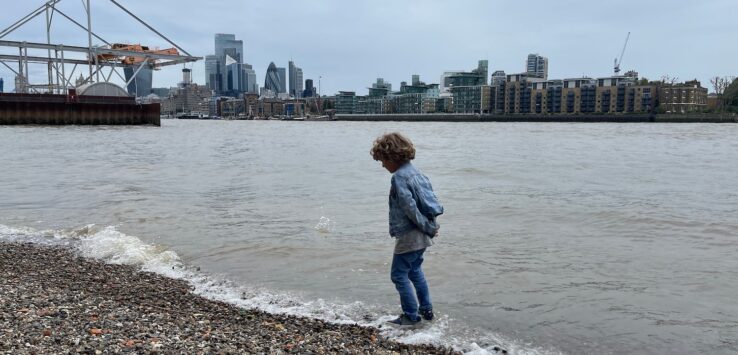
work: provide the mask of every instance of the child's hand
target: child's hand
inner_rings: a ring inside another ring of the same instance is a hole
[[[434,234],[432,238],[438,237],[439,235],[440,228],[439,228],[437,229],[436,229]]]

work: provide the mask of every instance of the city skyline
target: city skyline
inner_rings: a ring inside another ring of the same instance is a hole
[[[612,75],[613,58],[619,55],[627,32],[632,32],[622,67],[623,73],[631,69],[654,81],[667,74],[682,81],[698,78],[708,88],[710,76],[734,75],[738,69],[734,60],[738,55],[738,49],[730,44],[738,40],[738,26],[729,18],[738,8],[738,3],[731,0],[717,0],[701,3],[685,1],[653,1],[645,4],[628,0],[616,4],[568,1],[551,4],[542,1],[530,3],[500,4],[478,1],[451,4],[439,1],[428,1],[421,4],[415,1],[358,3],[331,1],[307,3],[286,0],[275,14],[273,2],[258,1],[247,4],[217,0],[205,8],[195,1],[183,0],[173,6],[169,2],[127,4],[131,9],[193,55],[204,57],[212,52],[213,34],[231,33],[244,42],[242,63],[251,63],[260,83],[270,62],[285,68],[291,59],[303,69],[303,79],[312,79],[321,92],[329,95],[341,90],[351,90],[363,94],[378,76],[396,85],[417,73],[428,82],[438,82],[445,71],[463,70],[479,59],[489,59],[489,73],[500,70],[510,73],[524,72],[527,54],[536,53],[548,58],[549,78],[600,77]],[[116,16],[116,9],[93,3],[93,29],[108,40],[164,47],[168,46],[134,23],[105,21]],[[42,23],[30,24],[7,38],[46,42]],[[1,21],[5,26],[40,4],[31,2],[7,5]],[[181,71],[170,68],[154,73],[154,87],[173,86],[181,79]],[[84,42],[83,32],[71,28],[52,34],[52,41],[71,44]],[[205,85],[205,60],[193,65],[193,81]],[[12,75],[8,69],[0,66],[0,75],[6,82],[6,91],[12,89]],[[523,19],[512,15],[535,7]],[[247,22],[242,19],[243,13],[272,15],[250,16]],[[195,21],[185,17],[194,10],[198,13]],[[460,9],[475,9],[457,16]],[[172,14],[157,18],[152,14]],[[376,32],[378,22],[383,31]]]

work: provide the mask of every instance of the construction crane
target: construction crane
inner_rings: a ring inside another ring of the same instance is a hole
[[[625,42],[620,55],[619,58],[615,58],[614,63],[614,73],[616,76],[619,75],[620,70],[620,66],[622,62],[623,56],[627,46],[630,34],[630,32],[629,31],[626,37]]]

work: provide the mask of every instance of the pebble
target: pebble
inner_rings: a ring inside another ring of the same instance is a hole
[[[75,255],[73,251],[60,247],[0,242],[0,349],[9,354],[72,353],[188,353],[293,353],[458,354],[453,349],[429,345],[410,345],[397,343],[380,336],[379,329],[355,325],[333,324],[318,320],[287,315],[269,314],[257,310],[243,309],[221,302],[211,301],[191,293],[192,286],[186,282],[139,270],[132,266],[107,264]]]

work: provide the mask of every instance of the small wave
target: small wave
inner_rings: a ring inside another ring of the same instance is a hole
[[[441,315],[431,324],[418,329],[407,330],[384,326],[385,322],[395,317],[382,314],[382,307],[369,305],[361,302],[343,303],[330,302],[322,299],[304,300],[300,295],[238,285],[223,277],[202,273],[182,262],[175,251],[145,243],[137,237],[120,232],[113,226],[99,227],[93,224],[74,229],[52,230],[37,230],[27,227],[15,228],[0,224],[0,241],[23,242],[70,247],[82,256],[103,261],[107,263],[138,266],[141,270],[152,272],[175,279],[186,280],[193,288],[193,293],[212,300],[225,302],[240,307],[274,313],[308,317],[341,324],[356,324],[379,328],[383,335],[400,342],[410,344],[430,344],[448,346],[472,354],[495,354],[495,346],[505,347],[511,354],[550,354],[555,352],[539,349],[501,338],[493,334],[479,334],[467,329],[459,332],[463,326],[446,315]],[[454,336],[448,331],[454,328]]]
[[[313,228],[322,233],[329,233],[333,230],[335,226],[335,222],[324,216],[321,216],[318,223],[318,224]]]

